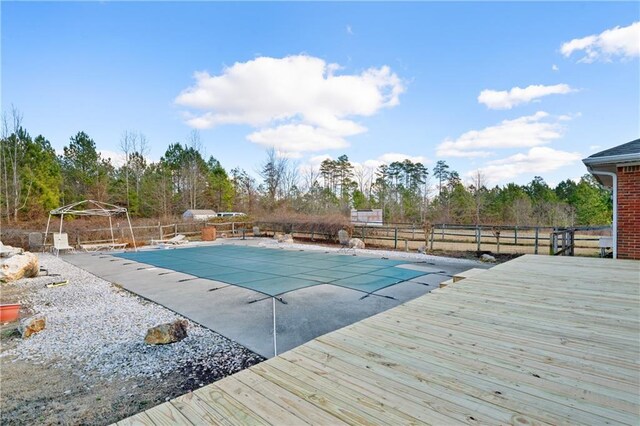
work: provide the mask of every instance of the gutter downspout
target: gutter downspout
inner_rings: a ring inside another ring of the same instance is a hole
[[[597,171],[593,170],[593,168],[589,166],[588,169],[590,173],[600,175],[604,175],[612,177],[613,195],[613,221],[612,228],[613,250],[613,258],[616,259],[617,257],[617,218],[618,214],[617,195],[617,174],[613,172]]]

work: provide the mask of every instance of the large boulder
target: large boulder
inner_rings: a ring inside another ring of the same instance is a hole
[[[144,340],[145,343],[151,345],[158,345],[174,343],[183,340],[187,335],[188,320],[177,320],[172,323],[166,323],[148,329],[147,333]]]
[[[36,317],[38,316],[24,319],[20,322],[19,330],[21,334],[23,339],[26,339],[33,335],[45,329],[46,325],[46,317]]]
[[[260,237],[262,236],[260,230],[260,229],[258,226],[254,226],[252,229],[254,237]]]
[[[11,282],[26,277],[28,278],[35,277],[39,274],[39,266],[38,257],[32,253],[28,252],[23,252],[25,253],[18,254],[2,260],[2,264],[0,268],[0,281],[5,282]]]
[[[364,249],[365,247],[365,243],[361,240],[357,238],[353,238],[349,240],[349,246],[350,248],[359,249]]]
[[[427,249],[426,245],[422,245],[418,247],[417,251],[421,254],[425,254],[427,253]]]

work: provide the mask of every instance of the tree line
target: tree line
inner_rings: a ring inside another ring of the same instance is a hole
[[[510,184],[490,187],[483,173],[476,172],[467,184],[445,161],[438,161],[431,170],[421,163],[404,160],[381,165],[375,169],[352,163],[346,155],[324,160],[318,169],[302,166],[270,149],[256,171],[259,179],[241,168],[226,169],[212,155],[205,159],[199,133],[195,130],[183,141],[170,144],[159,161],[148,161],[149,143],[143,133],[127,131],[122,134],[120,144],[123,162],[117,165],[98,151],[95,141],[83,130],[72,136],[59,156],[42,134],[33,138],[23,126],[21,114],[14,108],[3,117],[0,151],[0,217],[4,223],[41,219],[50,209],[84,199],[93,199],[127,207],[134,217],[166,218],[182,214],[187,209],[212,209],[218,211],[239,211],[256,215],[267,215],[286,210],[310,214],[347,213],[352,209],[383,208],[385,220],[391,222],[485,224],[556,226],[607,224],[611,222],[612,206],[610,192],[587,174],[577,182],[568,179],[551,188],[540,176],[525,185]]]

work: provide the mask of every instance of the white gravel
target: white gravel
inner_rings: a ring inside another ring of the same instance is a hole
[[[74,367],[82,379],[96,374],[103,378],[123,377],[128,378],[136,377],[159,378],[174,371],[186,368],[193,369],[193,363],[207,363],[207,369],[213,369],[226,375],[256,361],[260,358],[242,346],[223,337],[216,333],[190,322],[187,337],[180,342],[169,345],[150,346],[142,342],[149,327],[183,318],[161,306],[143,300],[79,268],[49,254],[39,254],[40,265],[56,276],[45,276],[17,281],[14,285],[32,289],[23,304],[30,306],[35,313],[46,317],[46,329],[28,339],[19,342],[15,348],[3,352],[1,356],[14,356],[16,360],[26,360],[36,363],[51,363]],[[47,283],[69,279],[69,285],[53,288],[45,288]]]

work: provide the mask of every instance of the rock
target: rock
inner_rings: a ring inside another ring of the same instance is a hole
[[[0,242],[0,257],[11,257],[17,254],[19,254],[23,252],[23,248],[14,247],[7,245],[5,245]]]
[[[496,258],[494,256],[487,254],[483,254],[480,259],[481,261],[486,262],[494,263],[496,262]]]
[[[342,229],[338,231],[338,237],[339,243],[342,245],[347,245],[350,239],[349,235],[347,231],[343,229]]]
[[[254,237],[259,237],[261,236],[260,229],[258,226],[254,226],[252,229]]]
[[[353,238],[349,240],[349,247],[351,248],[360,249],[364,249],[365,247],[365,243],[361,240],[357,238]]]
[[[32,335],[40,332],[45,329],[46,325],[46,317],[31,317],[22,320],[20,324],[19,330],[21,334],[23,339],[27,339]]]
[[[28,252],[23,252],[25,253],[15,255],[3,260],[0,269],[0,281],[9,282],[17,280],[24,277],[30,278],[35,277],[39,274],[39,268],[38,257],[32,253]]]
[[[177,342],[183,340],[187,335],[187,331],[188,321],[184,320],[177,320],[172,323],[165,323],[148,329],[144,342],[151,345],[168,344]]]
[[[422,245],[418,247],[417,251],[422,254],[426,254],[427,250],[427,247],[424,245]]]
[[[291,234],[283,234],[277,233],[275,234],[274,235],[274,239],[278,241],[278,243],[293,243],[293,238]]]

